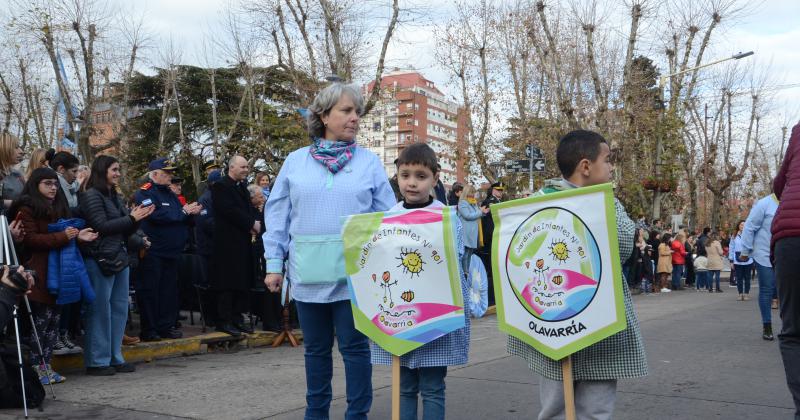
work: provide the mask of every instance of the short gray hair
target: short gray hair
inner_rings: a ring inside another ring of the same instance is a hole
[[[308,123],[308,131],[311,139],[320,138],[324,137],[325,133],[325,127],[322,121],[322,116],[328,114],[340,99],[344,95],[348,95],[353,101],[359,115],[362,115],[364,111],[364,99],[357,85],[334,82],[325,88],[317,94],[313,102],[308,108],[309,114],[307,119]],[[329,139],[333,141],[339,139]]]
[[[247,189],[251,198],[259,192],[263,192],[263,188],[255,184],[248,184]]]

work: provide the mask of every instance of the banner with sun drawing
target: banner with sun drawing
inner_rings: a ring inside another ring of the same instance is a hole
[[[454,219],[457,215],[452,208],[437,209],[417,209],[392,212],[354,215],[346,218],[342,231],[346,267],[356,328],[390,353],[399,356],[454,330],[465,327],[464,308],[455,243]]]
[[[611,183],[570,190],[492,205],[491,210],[495,224],[492,255],[493,275],[499,325],[501,330],[529,344],[548,357],[559,360],[626,328],[613,192]]]

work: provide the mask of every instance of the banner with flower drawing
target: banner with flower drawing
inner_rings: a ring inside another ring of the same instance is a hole
[[[460,282],[453,220],[457,216],[452,208],[414,209],[395,212],[360,214],[346,217],[342,230],[346,270],[356,328],[386,350],[398,357],[452,331],[465,327],[464,306]]]
[[[529,344],[548,357],[559,360],[626,328],[613,192],[610,183],[565,191],[492,205],[491,210],[495,224],[492,255],[493,275],[499,326],[501,330]]]

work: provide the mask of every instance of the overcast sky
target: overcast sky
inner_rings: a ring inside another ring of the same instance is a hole
[[[775,103],[777,112],[773,112],[771,125],[779,125],[786,115],[791,116],[793,124],[800,115],[800,103],[797,99],[800,88],[800,0],[764,0],[754,13],[714,34],[714,48],[706,53],[707,62],[729,56],[740,51],[755,51],[756,55],[747,59],[762,67],[769,65],[772,85],[786,88],[773,91],[776,95]],[[147,0],[132,2],[125,0],[114,0],[121,8],[137,14],[145,14],[147,28],[154,34],[156,46],[162,44],[171,37],[183,51],[184,62],[197,63],[199,41],[210,28],[219,27],[224,18],[226,0]],[[432,32],[433,25],[443,22],[453,7],[445,0],[431,0],[423,2],[430,7],[414,26],[398,32],[388,54],[387,67],[412,65],[421,71],[447,93],[457,91],[448,85],[449,75],[436,64],[433,54],[434,42]],[[663,47],[652,40],[641,43],[637,52],[659,60],[663,57]],[[623,14],[618,14],[619,24],[609,21],[609,25],[619,25],[617,31],[624,35],[627,30],[627,17]],[[240,0],[231,0],[235,4]]]

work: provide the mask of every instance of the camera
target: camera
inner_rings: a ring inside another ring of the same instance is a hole
[[[24,291],[28,289],[28,282],[24,275],[18,272],[20,265],[7,265],[4,267],[8,267],[9,272],[8,276],[10,281],[14,284],[17,289],[21,291]],[[23,271],[29,274],[35,278],[33,279],[38,279],[35,270],[29,270],[27,269]]]

